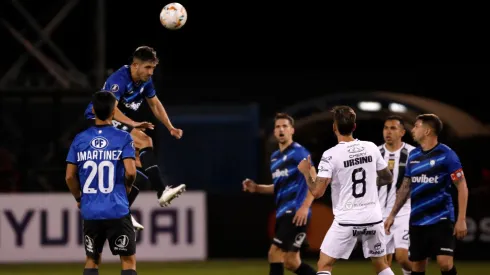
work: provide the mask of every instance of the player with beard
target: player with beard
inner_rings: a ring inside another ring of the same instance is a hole
[[[270,275],[283,275],[285,268],[297,274],[304,275],[313,275],[317,273],[312,267],[307,264],[302,262],[300,256],[300,248],[305,245],[307,224],[311,214],[311,205],[314,199],[312,195],[308,190],[305,177],[298,171],[297,166],[301,160],[307,157],[309,153],[303,146],[293,141],[294,127],[294,121],[292,117],[284,113],[278,113],[275,117],[275,124],[274,135],[278,141],[279,149],[271,154],[271,161],[270,170],[272,175],[273,183],[268,185],[256,184],[253,180],[245,179],[242,184],[244,191],[254,193],[271,194],[275,194],[276,210],[276,219],[275,234],[268,255],[270,266]],[[311,174],[316,175],[315,167],[312,167]]]
[[[462,239],[467,235],[466,214],[468,195],[467,183],[463,171],[462,165],[456,153],[448,146],[439,142],[438,138],[442,131],[443,124],[439,117],[433,114],[422,114],[417,117],[412,133],[413,139],[420,145],[411,152],[408,158],[403,181],[396,195],[396,200],[392,210],[385,222],[385,227],[388,234],[394,225],[395,219],[407,200],[411,198],[410,225],[410,245],[409,250],[412,263],[412,275],[424,275],[428,257],[435,256],[442,275],[456,275],[457,271],[454,265],[453,258],[455,246],[455,238]],[[458,193],[458,214],[456,219],[454,206],[450,190],[456,186]]]

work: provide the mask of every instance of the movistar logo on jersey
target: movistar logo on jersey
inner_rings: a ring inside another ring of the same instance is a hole
[[[439,176],[431,177],[426,176],[428,175],[423,174],[419,176],[415,176],[411,177],[411,181],[414,183],[439,183]]]
[[[272,173],[272,178],[274,179],[280,177],[287,177],[289,176],[288,169],[284,169],[282,170],[276,169],[276,171]]]

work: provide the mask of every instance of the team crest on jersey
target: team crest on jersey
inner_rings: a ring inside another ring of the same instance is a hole
[[[119,90],[119,86],[117,84],[113,84],[111,87],[111,91],[113,92],[117,92]]]
[[[430,166],[434,166],[436,161],[434,160],[430,160]]]
[[[388,164],[389,169],[392,170],[394,169],[395,164],[395,160],[391,159],[389,159]]]
[[[91,147],[95,149],[102,149],[106,148],[109,144],[108,140],[106,138],[99,136],[94,138],[93,138],[90,143]]]

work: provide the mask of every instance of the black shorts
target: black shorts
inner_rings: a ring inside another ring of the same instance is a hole
[[[453,236],[454,224],[450,221],[443,221],[436,224],[424,226],[410,226],[409,232],[410,234],[410,244],[409,249],[410,255],[409,257],[411,261],[422,261],[432,256],[445,255],[453,256],[455,247],[455,237]]]
[[[108,240],[111,251],[113,255],[128,256],[134,255],[136,251],[136,234],[131,219],[130,215],[128,215],[119,219],[103,220],[83,220],[83,227],[85,246],[86,255],[91,258],[97,260],[99,259],[99,254],[102,252],[105,241]]]
[[[129,133],[134,129],[133,127],[115,120],[112,120],[112,123],[115,128],[125,131]],[[85,128],[91,127],[95,125],[95,119],[87,119],[87,124]]]
[[[294,213],[290,214],[286,214],[280,217],[276,220],[275,229],[275,235],[271,243],[278,247],[285,252],[297,252],[303,247],[307,247],[308,245],[306,238],[306,234],[307,226],[297,226],[292,222],[295,214]]]

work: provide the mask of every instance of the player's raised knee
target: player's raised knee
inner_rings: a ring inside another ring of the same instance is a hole
[[[133,138],[135,142],[136,147],[139,149],[150,147],[154,147],[153,146],[152,138],[147,135],[143,132],[139,130],[134,130],[130,133]]]

